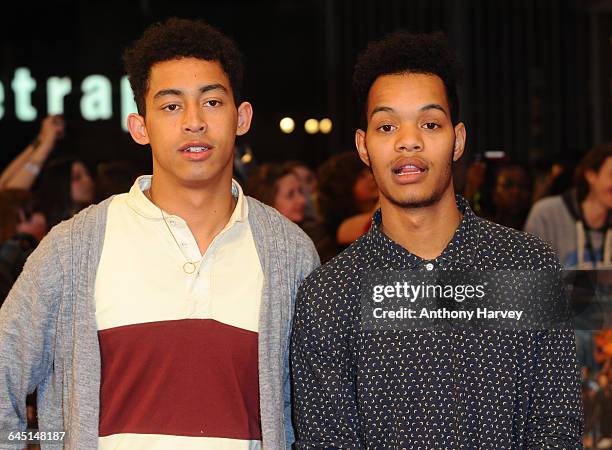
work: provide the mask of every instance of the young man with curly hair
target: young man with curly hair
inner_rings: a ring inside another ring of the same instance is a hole
[[[473,326],[459,327],[459,323],[414,321],[405,326],[376,327],[369,322],[368,277],[401,273],[406,277],[448,276],[452,273],[496,271],[557,271],[560,265],[552,249],[537,238],[478,218],[464,199],[453,192],[452,165],[463,155],[467,131],[459,119],[458,64],[443,36],[397,33],[369,45],[357,62],[353,82],[366,114],[366,128],[355,131],[356,148],[363,162],[371,169],[380,191],[380,208],[374,215],[371,229],[340,255],[312,273],[301,286],[296,303],[292,347],[296,448],[429,448],[580,448],[582,418],[573,331],[563,323],[555,328],[514,330]],[[427,304],[421,295],[414,306],[421,315],[420,305]],[[561,298],[548,290],[555,301]]]
[[[37,387],[40,431],[65,430],[64,449],[282,449],[290,447],[293,439],[289,393],[288,345],[293,302],[299,283],[319,263],[313,244],[299,228],[268,207],[245,195],[231,176],[235,137],[249,131],[253,107],[240,99],[242,68],[240,53],[231,40],[207,24],[198,21],[172,19],[148,28],[124,57],[139,112],[129,116],[129,130],[135,142],[152,147],[153,175],[138,178],[129,193],[112,197],[54,228],[30,259],[0,312],[0,448],[7,448],[7,434],[25,428],[25,396]]]

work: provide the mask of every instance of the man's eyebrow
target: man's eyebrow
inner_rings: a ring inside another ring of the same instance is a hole
[[[420,112],[425,112],[431,109],[435,109],[440,111],[447,115],[448,115],[447,111],[439,104],[432,103],[424,106],[420,108]],[[376,113],[381,112],[386,112],[393,113],[396,111],[392,107],[384,106],[378,106],[371,111],[370,118]]]
[[[392,113],[396,111],[392,108],[387,106],[379,106],[375,108],[371,111],[370,117],[379,112],[387,112]]]
[[[161,97],[168,96],[179,96],[183,95],[183,91],[179,89],[170,88],[168,89],[163,89],[159,91],[154,95],[154,99],[157,99]],[[220,90],[225,93],[229,92],[222,84],[218,83],[211,84],[205,85],[199,88],[199,93],[205,93],[214,90]]]
[[[182,95],[182,91],[177,89],[163,89],[159,91],[154,95],[154,99],[157,99],[161,97],[168,96],[178,96]]]
[[[424,112],[431,109],[435,109],[440,111],[444,113],[444,114],[448,116],[448,114],[447,112],[441,105],[432,103],[424,106],[421,108],[420,109],[421,112]]]
[[[212,90],[220,90],[224,93],[228,94],[228,91],[226,87],[219,83],[215,83],[213,84],[205,85],[200,88],[200,93],[205,93]]]

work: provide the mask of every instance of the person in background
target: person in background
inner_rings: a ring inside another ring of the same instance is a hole
[[[42,122],[39,133],[35,139],[8,165],[0,175],[0,190],[9,189],[23,189],[28,190],[32,187],[45,163],[51,153],[54,149],[58,140],[64,136],[65,128],[65,123],[62,115],[52,115],[46,117]]]
[[[134,181],[137,177],[146,173],[146,171],[139,170],[132,162],[124,160],[115,160],[104,162],[98,164],[96,170],[96,178],[95,201],[99,202],[113,195],[119,194],[128,191]]]
[[[524,164],[510,162],[506,162],[497,168],[495,179],[495,183],[492,201],[493,202],[494,214],[490,219],[494,222],[515,229],[522,230],[531,205],[532,186],[532,182],[528,168]]]
[[[528,166],[522,163],[515,162],[505,157],[501,159],[488,159],[484,160],[478,159],[470,164],[467,171],[463,195],[469,202],[475,213],[481,217],[511,228],[522,230],[531,205],[531,199],[533,184]]]
[[[463,190],[463,197],[469,202],[471,207],[476,214],[482,217],[488,216],[488,206],[483,191],[483,187],[487,180],[487,163],[479,158],[478,159],[470,163],[467,169],[465,179],[465,184]]]
[[[566,269],[581,268],[607,267],[611,264],[612,245],[612,144],[603,144],[588,152],[582,159],[576,169],[573,188],[560,195],[543,198],[534,205],[529,214],[525,226],[525,231],[538,236],[552,245]]]
[[[50,228],[62,221],[70,218],[85,207],[90,205],[94,201],[95,191],[95,183],[88,168],[83,161],[73,157],[66,156],[50,161],[44,168],[34,189],[46,216]]]
[[[48,231],[47,221],[39,206],[39,203],[34,195],[25,189],[7,189],[0,192],[0,307],[22,270],[25,262],[28,257]]]
[[[591,150],[584,155],[576,169],[574,179],[574,187],[566,191],[561,195],[546,197],[536,202],[530,212],[525,225],[525,231],[538,236],[551,244],[566,269],[590,270],[597,268],[610,268],[612,249],[612,144],[603,144]],[[595,374],[599,370],[600,364],[596,357],[596,348],[592,323],[582,315],[575,318],[575,335],[578,360],[581,367],[586,367],[588,373]],[[592,411],[586,411],[587,417],[591,417]]]
[[[264,203],[273,207],[290,220],[295,223],[299,224],[304,220],[305,212],[306,199],[303,193],[302,186],[292,167],[279,164],[268,163],[260,166],[256,169],[255,173],[250,176],[247,182],[247,191],[251,196]]]
[[[317,192],[318,188],[318,181],[316,173],[312,169],[302,162],[295,160],[284,162],[284,165],[292,170],[297,177],[300,182],[304,194],[313,195]]]
[[[26,189],[5,189],[0,192],[0,307],[1,309],[5,299],[20,274],[27,259],[48,231],[45,215],[40,210],[36,197]],[[29,429],[37,429],[36,394],[31,394],[26,397],[27,425]],[[28,449],[38,449],[38,446],[30,445]]]
[[[319,188],[319,199],[318,206],[325,226],[330,236],[334,236],[339,250],[343,249],[368,230],[371,223],[371,215],[378,205],[379,192],[371,172],[354,152],[345,152],[332,156],[318,168]]]
[[[318,181],[316,173],[304,163],[296,160],[284,162],[284,166],[289,167],[299,180],[306,202],[305,211],[305,218],[309,220],[319,220],[318,213],[316,206],[318,194]]]
[[[537,160],[531,164],[534,170],[533,183],[532,205],[538,201],[546,197],[560,195],[573,187],[573,182],[574,168],[578,165],[578,161],[557,154],[555,157]],[[571,154],[578,154],[582,152],[576,151]]]
[[[327,261],[337,254],[335,246],[325,229],[317,219],[306,216],[305,211],[306,200],[302,189],[302,185],[295,174],[293,163],[278,164],[272,163],[260,165],[249,178],[247,185],[247,192],[255,198],[268,205],[273,207],[290,220],[300,226],[312,240],[322,262]]]

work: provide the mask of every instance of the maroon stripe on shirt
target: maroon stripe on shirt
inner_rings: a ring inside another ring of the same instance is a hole
[[[120,433],[159,434],[199,437],[216,437],[249,440],[262,440],[259,407],[258,365],[258,334],[209,319],[189,319],[129,325],[98,331],[102,365],[99,437]]]

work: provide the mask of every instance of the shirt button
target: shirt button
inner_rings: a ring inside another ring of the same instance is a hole
[[[430,271],[433,270],[434,266],[432,263],[427,263],[425,266],[426,270]]]

